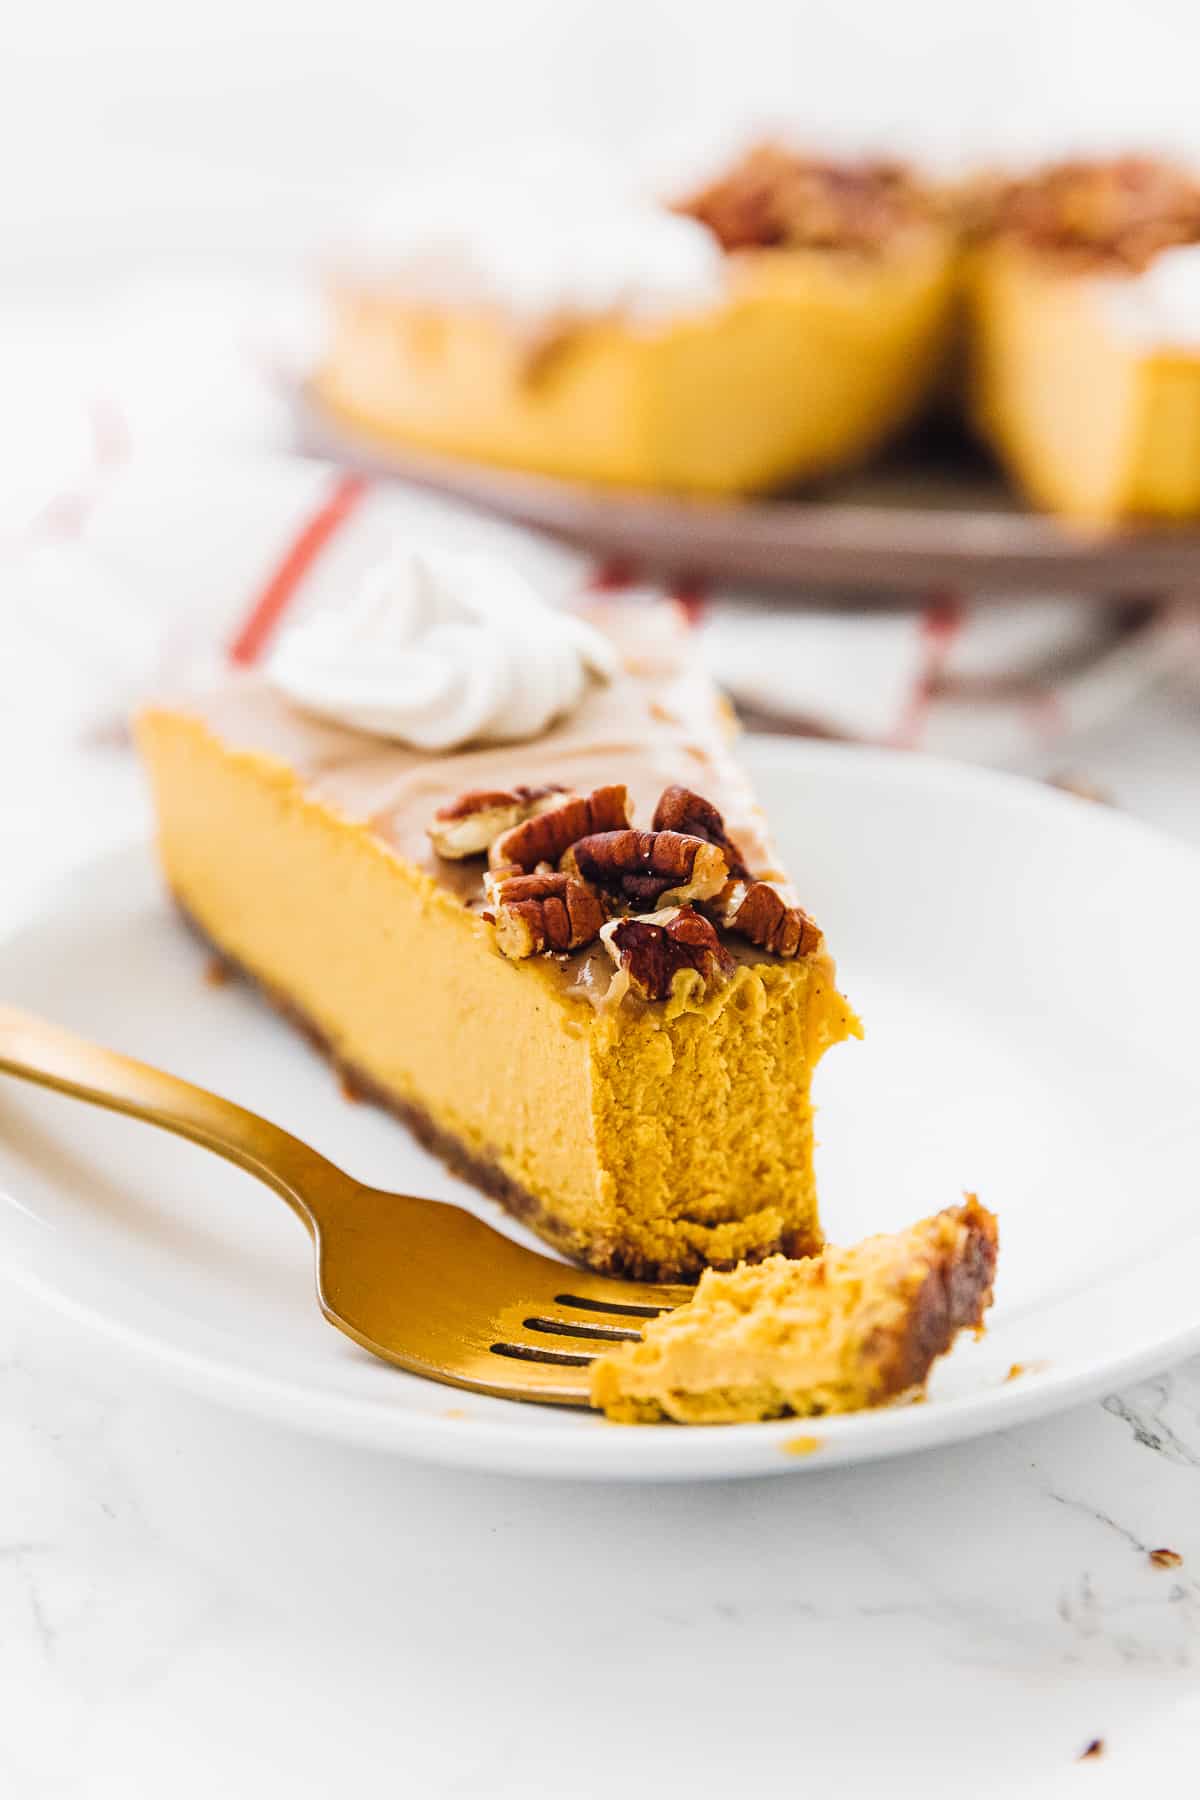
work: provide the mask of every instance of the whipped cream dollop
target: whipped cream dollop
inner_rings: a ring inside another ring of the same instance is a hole
[[[612,679],[618,664],[609,640],[575,616],[549,604],[515,571],[485,555],[416,548],[396,551],[368,574],[359,592],[343,607],[325,609],[285,631],[267,665],[268,680],[292,703],[322,718],[426,752],[443,752],[471,744],[533,739],[578,705],[591,681]]]
[[[650,324],[712,305],[723,293],[724,256],[714,236],[696,220],[674,214],[651,197],[615,190],[603,192],[587,182],[571,190],[544,180],[524,189],[508,181],[475,180],[409,188],[368,208],[334,250],[334,263],[351,275],[427,305],[497,308],[525,325],[563,319],[618,315],[629,322]]]
[[[1160,252],[1145,270],[1136,275],[1097,278],[1096,286],[1109,323],[1126,341],[1147,348],[1200,347],[1200,244],[1173,247]]]

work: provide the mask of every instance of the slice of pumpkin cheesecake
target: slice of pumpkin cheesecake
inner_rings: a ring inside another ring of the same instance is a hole
[[[749,151],[699,191],[671,205],[612,186],[469,187],[438,203],[414,193],[370,222],[329,272],[329,338],[314,380],[314,395],[325,412],[377,440],[574,480],[701,496],[750,493],[852,467],[910,419],[934,386],[954,334],[956,239],[933,188],[896,164],[820,159],[770,143]]]
[[[1064,163],[989,189],[977,211],[974,246],[966,261],[970,400],[975,422],[1035,503],[1073,518],[1104,524],[1135,518],[1177,520],[1200,515],[1200,180],[1185,170],[1144,158],[1126,157],[1109,162]]]
[[[860,1032],[820,932],[787,886],[760,810],[730,747],[730,720],[673,607],[595,606],[587,624],[520,594],[508,573],[437,557],[395,570],[346,613],[296,625],[267,673],[239,671],[206,691],[144,708],[135,729],[154,795],[161,862],[173,897],[197,930],[317,1039],[359,1089],[391,1108],[439,1155],[564,1251],[599,1269],[664,1281],[777,1253],[804,1254],[822,1243],[813,1174],[812,1070],[830,1044]]]
[[[707,1271],[689,1303],[646,1323],[641,1341],[622,1344],[595,1360],[592,1370],[592,1403],[618,1422],[730,1423],[792,1415],[810,1416],[857,1411],[920,1394],[935,1360],[950,1349],[959,1331],[979,1328],[992,1298],[998,1239],[995,1217],[970,1195],[962,1206],[944,1210],[899,1233],[875,1235],[850,1248],[830,1248],[803,1261],[776,1257],[726,1273]]]

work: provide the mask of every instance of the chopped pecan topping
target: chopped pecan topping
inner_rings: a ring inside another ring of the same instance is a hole
[[[768,142],[751,148],[727,173],[675,209],[707,226],[726,251],[777,246],[790,248],[811,247],[875,253],[885,249],[897,234],[937,214],[937,197],[897,161],[833,162],[799,154],[782,145]]]
[[[668,999],[676,975],[682,970],[695,970],[707,986],[733,967],[733,960],[722,944],[712,924],[689,905],[641,917],[637,916],[611,921],[600,932],[601,940],[619,968],[627,973],[630,986],[646,1000]]]
[[[619,901],[643,907],[679,905],[692,900],[709,898],[721,890],[728,878],[728,867],[723,850],[701,838],[670,831],[643,831],[628,829],[600,833],[577,840],[563,858],[564,867],[588,880]]]
[[[508,790],[471,790],[436,812],[428,831],[436,853],[445,860],[462,860],[485,853],[497,837],[558,802],[565,789],[554,783],[539,786],[518,786]]]
[[[968,226],[975,237],[1017,237],[1038,250],[1084,267],[1107,267],[1140,271],[1164,248],[1200,241],[1200,183],[1189,171],[1155,158],[1128,156],[1105,161],[1073,160],[1051,165],[1024,179],[980,182],[966,204]]]
[[[482,917],[495,928],[499,950],[512,959],[575,952],[601,938],[637,992],[648,998],[665,998],[680,969],[696,969],[706,984],[734,965],[717,929],[734,930],[766,953],[787,958],[811,954],[823,944],[822,934],[781,881],[752,877],[717,808],[697,792],[676,783],[661,794],[650,831],[630,826],[628,793],[623,785],[603,786],[583,796],[546,786],[470,792],[439,812],[430,831],[441,854],[459,858],[488,851]]]
[[[494,840],[489,849],[489,864],[495,872],[507,869],[528,873],[544,863],[555,867],[572,844],[588,835],[627,827],[629,822],[627,790],[622,784],[597,788],[588,796],[574,796],[523,821]]]
[[[820,928],[794,901],[786,888],[771,882],[760,880],[752,882],[736,881],[729,883],[718,898],[714,910],[720,923],[761,949],[784,958],[808,955],[820,948],[823,938]]]
[[[520,960],[547,951],[570,952],[595,941],[606,918],[600,898],[580,879],[557,873],[519,875],[490,880],[488,890],[498,947],[507,957]]]
[[[748,872],[740,852],[728,836],[722,815],[712,803],[693,791],[678,784],[664,790],[653,815],[652,828],[656,831],[669,831],[702,838],[724,851],[730,877],[745,877]]]

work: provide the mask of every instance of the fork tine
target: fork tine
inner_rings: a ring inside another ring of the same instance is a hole
[[[581,1357],[573,1352],[562,1353],[562,1360],[542,1360],[539,1347],[512,1343],[506,1350],[497,1348],[472,1358],[460,1371],[463,1385],[506,1399],[586,1407],[590,1404],[589,1356]]]
[[[491,1339],[527,1349],[531,1353],[557,1357],[565,1354],[593,1356],[615,1343],[639,1338],[646,1319],[625,1313],[589,1314],[580,1309],[553,1305],[547,1306],[521,1299],[501,1306],[493,1315]]]
[[[625,1313],[586,1315],[581,1309],[553,1308],[530,1314],[521,1320],[522,1338],[537,1343],[547,1342],[565,1350],[574,1348],[598,1354],[607,1344],[629,1340],[640,1341],[644,1319]]]
[[[599,1275],[572,1265],[550,1264],[547,1258],[547,1268],[539,1273],[539,1308],[566,1306],[574,1312],[596,1317],[628,1311],[637,1316],[674,1308],[694,1295],[694,1286],[644,1283]]]

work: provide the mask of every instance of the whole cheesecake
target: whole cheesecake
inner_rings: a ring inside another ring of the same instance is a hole
[[[732,752],[729,714],[691,654],[684,624],[674,608],[593,607],[588,617],[604,672],[571,679],[566,708],[521,741],[419,748],[386,739],[395,711],[372,639],[340,672],[325,639],[271,674],[239,672],[204,692],[146,707],[136,737],[152,783],[162,864],[172,895],[196,929],[322,1045],[359,1088],[396,1112],[428,1146],[562,1250],[600,1270],[666,1281],[772,1254],[807,1255],[822,1245],[813,1172],[812,1071],[827,1048],[861,1029],[839,989],[823,937],[787,888],[762,813]],[[545,607],[519,624],[497,618],[476,668],[455,671],[476,712],[460,728],[479,726],[478,695],[511,663],[519,678],[508,711],[530,705],[525,657],[554,688],[568,662]],[[410,738],[437,738],[449,701],[423,708],[410,694],[403,717]],[[462,646],[450,628],[425,644]]]
[[[480,191],[444,204],[414,205],[371,230],[369,243],[342,256],[328,283],[331,335],[313,389],[326,411],[379,440],[577,480],[684,493],[744,493],[829,474],[861,460],[912,416],[935,384],[953,331],[956,239],[931,191],[891,163],[831,163],[768,144],[753,151],[712,184],[674,207],[581,194],[540,210]]]
[[[1024,179],[988,188],[974,222],[975,245],[966,262],[971,411],[980,430],[1036,504],[1080,520],[1111,523],[1126,519],[1183,519],[1200,514],[1200,182],[1183,169],[1129,156],[1112,162],[1058,164]]]

